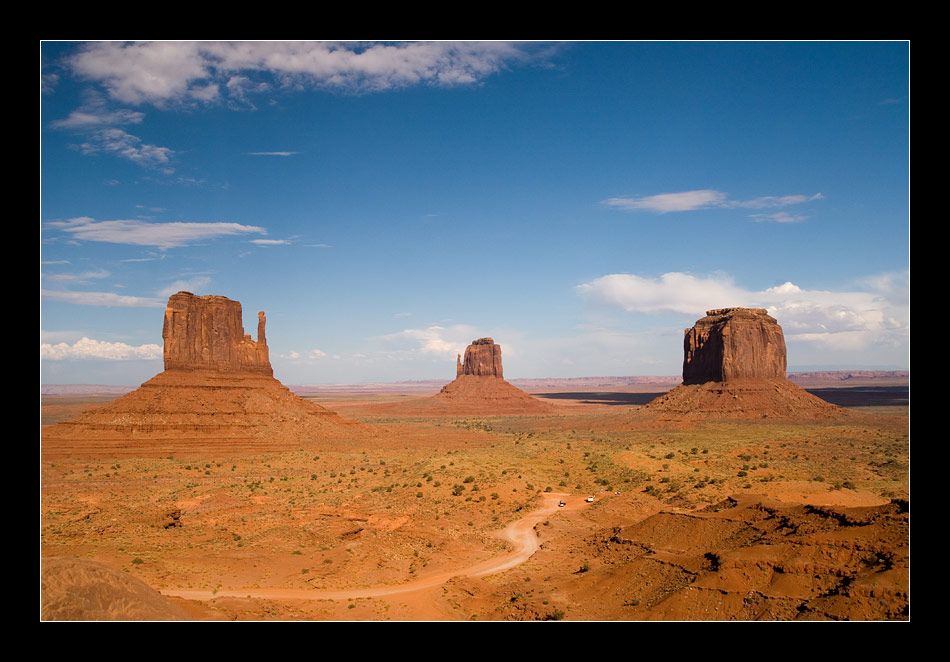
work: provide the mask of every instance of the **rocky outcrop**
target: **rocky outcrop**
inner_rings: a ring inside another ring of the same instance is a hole
[[[456,379],[444,386],[437,395],[405,407],[406,411],[430,410],[436,415],[481,414],[548,414],[557,412],[556,407],[524,392],[503,379],[502,355],[500,346],[490,337],[476,339],[466,348],[463,361],[461,355],[457,355],[456,370]]]
[[[781,327],[764,309],[726,308],[711,310],[690,329],[685,330],[684,348],[683,383],[645,406],[645,414],[663,419],[764,418],[783,418],[792,419],[842,416],[846,411],[811,394],[786,379],[786,348]]]
[[[154,441],[165,447],[172,443],[263,442],[269,447],[330,439],[345,435],[348,439],[358,437],[365,426],[342,418],[315,403],[296,396],[273,377],[265,334],[266,315],[259,313],[257,342],[243,332],[241,303],[222,296],[198,296],[181,291],[169,299],[163,326],[165,370],[123,397],[42,431],[45,446],[85,453],[90,449],[72,442],[95,441],[114,454],[117,443]]]
[[[262,311],[258,315],[258,338],[256,343],[249,334],[244,334],[241,303],[222,296],[197,296],[188,292],[179,292],[170,297],[165,313],[163,330],[165,370],[210,370],[218,372],[240,372],[273,376],[265,334],[266,317]]]
[[[776,320],[763,309],[737,308],[707,310],[707,315],[685,332],[684,347],[683,384],[692,384],[747,380],[786,380],[786,349],[783,332]]]
[[[457,364],[457,374],[495,377],[503,379],[501,348],[491,337],[476,339],[466,348],[464,362],[459,369]]]

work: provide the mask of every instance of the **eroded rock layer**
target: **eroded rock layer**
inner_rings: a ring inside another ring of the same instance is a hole
[[[544,414],[557,412],[557,408],[524,392],[503,379],[501,347],[490,337],[476,339],[466,348],[463,362],[460,355],[457,359],[457,375],[455,380],[448,384],[436,395],[429,399],[430,407],[456,414]]]
[[[645,406],[645,412],[665,419],[692,418],[826,418],[842,415],[845,410],[818,398],[786,379],[786,348],[782,329],[765,309],[725,308],[711,310],[690,329],[685,330],[684,347],[683,383]]]
[[[324,439],[342,431],[355,433],[366,426],[346,420],[318,405],[293,394],[272,376],[265,335],[265,315],[259,312],[258,341],[243,333],[240,303],[220,296],[197,296],[183,291],[170,297],[163,327],[165,370],[134,391],[105,406],[90,410],[73,419],[43,430],[44,442],[60,440],[116,441],[121,440],[266,440],[269,444]]]
[[[586,552],[602,570],[592,571],[590,581],[600,585],[621,587],[608,599],[623,603],[626,618],[637,620],[906,620],[909,616],[909,503],[897,499],[886,505],[867,507],[839,507],[790,504],[753,496],[736,496],[694,513],[662,512],[631,526],[619,528],[591,539]]]
[[[786,379],[786,350],[783,332],[776,320],[763,309],[737,308],[726,308],[707,311],[707,316],[697,321],[693,328],[685,330],[684,349],[683,384],[744,380]]]
[[[255,342],[249,334],[244,333],[241,303],[222,296],[199,296],[183,291],[171,296],[165,312],[163,330],[165,370],[211,370],[221,372],[240,372],[273,375],[265,334],[266,317],[263,311],[258,313],[258,338]]]
[[[463,363],[457,358],[457,376],[462,375],[487,376],[503,378],[501,348],[491,337],[476,339],[466,348]]]

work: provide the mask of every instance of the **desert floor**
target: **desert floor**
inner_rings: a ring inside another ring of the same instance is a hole
[[[394,415],[391,404],[419,395],[337,395],[317,401],[338,413],[375,426],[371,439],[348,443],[311,442],[294,448],[220,443],[105,446],[41,444],[41,558],[88,559],[135,576],[199,620],[622,620],[835,619],[904,620],[908,618],[909,419],[905,388],[820,393],[846,406],[848,414],[834,421],[747,421],[656,424],[638,418],[643,393],[547,393],[544,398],[559,408],[554,415],[434,417]],[[44,396],[41,422],[54,424],[111,398]]]

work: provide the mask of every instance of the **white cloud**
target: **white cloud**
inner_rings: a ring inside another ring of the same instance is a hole
[[[170,174],[175,171],[167,165],[175,152],[169,148],[145,143],[138,137],[128,133],[122,129],[112,127],[94,131],[89,134],[87,141],[78,145],[78,149],[85,154],[92,154],[100,152],[110,153],[130,161],[142,167],[162,170],[165,174]]]
[[[291,151],[275,151],[273,152],[249,152],[248,155],[257,156],[280,156],[284,157],[299,154],[299,152]]]
[[[737,286],[729,276],[719,275],[704,278],[672,271],[657,278],[646,278],[629,274],[611,274],[578,286],[576,291],[583,296],[621,307],[629,312],[652,314],[675,313],[696,318],[702,317],[706,310],[733,306],[766,308],[782,327],[787,338],[825,345],[828,349],[865,349],[873,345],[900,347],[909,342],[909,278],[907,273],[889,273],[866,279],[863,290],[856,289],[839,291],[805,290],[790,282],[760,291],[747,290]]]
[[[298,87],[324,87],[356,92],[372,92],[420,84],[449,86],[473,84],[515,62],[527,58],[530,46],[504,42],[408,42],[386,43],[336,42],[289,42],[101,42],[85,44],[67,63],[78,76],[102,84],[113,99],[132,104],[150,103],[161,106],[169,103],[214,102],[226,98],[246,104],[248,93],[272,90],[271,84],[287,89]]]
[[[199,275],[185,280],[178,280],[163,288],[156,293],[160,297],[166,298],[180,291],[185,291],[194,293],[198,293],[202,291],[210,285],[211,281],[209,277],[203,275]]]
[[[163,358],[163,348],[156,344],[147,344],[139,346],[132,346],[124,343],[99,341],[84,337],[71,345],[63,341],[57,344],[41,343],[40,351],[41,359],[52,360],[98,359],[115,360],[126,360],[159,359]]]
[[[142,112],[123,109],[111,111],[98,107],[93,108],[86,108],[73,111],[66,119],[56,120],[50,123],[50,127],[58,129],[84,129],[122,124],[140,124],[146,115]]]
[[[94,271],[88,271],[76,274],[44,274],[43,279],[47,281],[68,282],[88,282],[89,280],[106,278],[111,275],[109,271],[103,269],[99,269]]]
[[[629,211],[645,210],[663,214],[664,213],[713,208],[748,208],[753,209],[772,208],[805,203],[823,198],[821,192],[810,196],[803,195],[765,196],[743,201],[729,199],[726,193],[714,190],[706,189],[631,198],[609,198],[603,202],[608,206]],[[758,215],[764,220],[772,220],[780,222],[793,222],[801,219],[786,215],[782,218],[778,213],[770,216]]]
[[[284,354],[280,354],[278,358],[294,361],[303,361],[308,363],[326,357],[327,353],[319,349],[314,348],[304,353],[303,355],[294,350]]]
[[[656,278],[647,278],[629,274],[612,274],[601,277],[577,287],[578,293],[623,308],[629,312],[639,312],[653,314],[669,312],[687,315],[703,314],[707,309],[743,304],[735,302],[745,300],[745,292],[735,286],[730,278],[723,276],[702,278],[683,273],[671,272]]]
[[[41,296],[48,299],[58,301],[80,305],[119,307],[152,307],[159,308],[165,306],[165,301],[154,298],[128,296],[105,292],[79,292],[41,289]]]
[[[647,210],[662,213],[677,211],[686,211],[717,206],[722,206],[726,199],[726,194],[713,190],[696,190],[687,192],[661,194],[637,198],[611,198],[605,201],[606,205],[626,210]]]
[[[782,207],[790,205],[799,204],[821,199],[824,197],[821,193],[817,193],[811,196],[799,195],[775,196],[765,196],[746,201],[728,201],[725,205],[731,207],[754,208],[767,208]]]
[[[382,353],[391,358],[401,360],[424,357],[433,357],[453,359],[477,336],[474,327],[466,325],[455,325],[448,327],[433,325],[420,329],[406,329],[400,332],[379,337],[385,348]]]
[[[291,240],[283,239],[254,239],[249,242],[260,245],[288,245],[292,243]]]
[[[58,228],[80,240],[136,245],[153,246],[165,249],[224,236],[253,233],[266,234],[266,229],[259,227],[242,225],[235,223],[196,223],[188,222],[150,223],[139,220],[96,221],[88,217],[78,217],[62,222],[50,222],[46,225]]]
[[[783,211],[772,213],[773,214],[754,214],[750,216],[757,222],[795,223],[803,221],[807,219],[807,216],[801,215],[792,215]]]

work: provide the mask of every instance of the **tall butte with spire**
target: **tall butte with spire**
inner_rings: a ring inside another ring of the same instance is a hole
[[[734,307],[710,310],[691,328],[685,330],[684,346],[683,383],[645,406],[646,411],[663,416],[695,418],[796,418],[831,417],[840,415],[846,411],[819,398],[786,379],[786,347],[782,329],[774,318],[764,309]]]
[[[362,426],[295,395],[274,378],[265,334],[266,318],[264,312],[259,312],[257,341],[243,331],[241,303],[222,296],[197,296],[187,291],[170,296],[163,318],[164,370],[139,388],[107,405],[88,411],[73,419],[48,428],[43,433],[43,441],[69,440],[94,442],[143,441],[226,443],[241,441],[264,448],[326,437],[342,430],[353,432]]]
[[[505,381],[503,375],[501,347],[490,337],[476,339],[466,348],[463,361],[462,355],[457,355],[456,379],[444,387],[432,399],[448,408],[454,413],[491,414],[550,414],[558,411],[555,406],[534,397]]]

